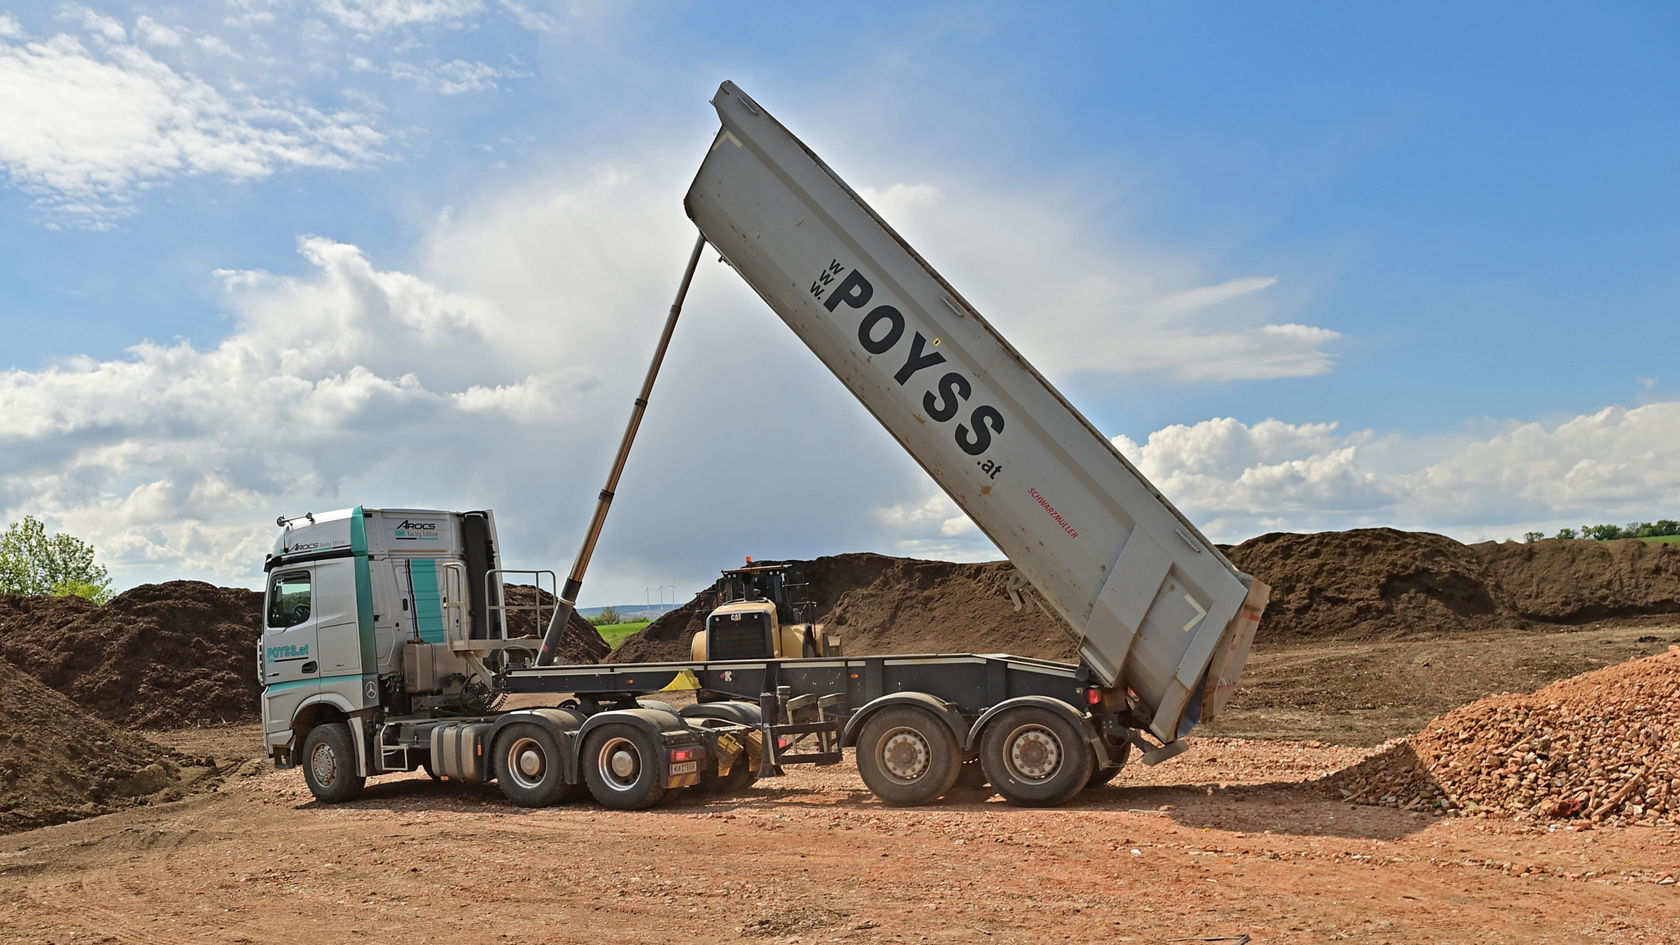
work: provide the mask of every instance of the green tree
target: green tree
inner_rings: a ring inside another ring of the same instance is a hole
[[[1541,540],[1546,537],[1542,532],[1536,531],[1529,531],[1524,533],[1524,541],[1528,543],[1533,543]]]
[[[608,606],[601,611],[598,615],[591,619],[591,623],[597,626],[617,625],[624,622],[622,615],[614,606]]]
[[[1577,538],[1579,533],[1574,529],[1565,527],[1560,529],[1556,536],[1559,539],[1573,540]]]
[[[102,604],[111,599],[110,581],[106,568],[96,562],[94,548],[76,537],[61,533],[48,535],[42,522],[27,515],[22,521],[9,525],[0,537],[0,594],[25,595],[81,596]]]

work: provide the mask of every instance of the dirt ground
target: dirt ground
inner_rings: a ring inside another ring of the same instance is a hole
[[[855,943],[1116,941],[1121,942],[1680,943],[1680,827],[1513,821],[1351,805],[1323,779],[1371,755],[1371,745],[1420,730],[1431,718],[1496,692],[1520,692],[1680,643],[1680,546],[1461,546],[1435,536],[1368,530],[1327,536],[1264,536],[1236,549],[1277,591],[1236,699],[1182,757],[1152,769],[1138,765],[1060,809],[1026,811],[976,793],[909,811],[880,805],[851,766],[797,770],[728,799],[686,793],[649,812],[611,813],[583,800],[535,812],[512,807],[492,787],[436,784],[421,776],[378,779],[358,802],[330,807],[313,802],[298,772],[274,772],[257,754],[255,723],[140,732],[149,742],[214,773],[88,819],[0,836],[0,943],[345,942],[694,942]],[[1023,640],[1062,646],[1034,613],[1009,607],[997,566],[959,566],[841,555],[809,589],[844,633],[874,650],[949,649],[938,635],[965,627],[996,649],[1024,652]],[[27,672],[42,676],[82,649],[16,631],[3,611],[0,627]],[[26,733],[8,770],[78,784],[29,761],[50,746]],[[638,645],[681,650],[694,621],[673,619]],[[84,696],[76,676],[50,683]],[[0,719],[16,729],[28,705]],[[117,678],[99,662],[89,678]]]
[[[1240,690],[1223,714],[1197,731],[1205,735],[1314,739],[1348,745],[1369,746],[1418,731],[1430,719],[1491,694],[1531,691],[1554,681],[1616,663],[1661,652],[1680,641],[1680,625],[1671,618],[1638,618],[1623,622],[1564,628],[1496,629],[1375,642],[1271,641],[1255,649],[1244,668]]]
[[[212,794],[0,838],[0,941],[40,943],[367,942],[417,938],[461,943],[762,941],[813,943],[1118,941],[1370,942],[1680,942],[1680,890],[1662,882],[1680,872],[1680,832],[1669,828],[1557,829],[1346,805],[1311,783],[1361,755],[1360,750],[1307,743],[1204,739],[1168,766],[1137,769],[1057,810],[1025,810],[974,794],[919,810],[885,808],[865,790],[851,766],[798,770],[725,800],[687,794],[650,811],[613,814],[584,801],[536,811],[513,808],[491,787],[451,787],[418,776],[380,780],[357,802],[328,808],[311,800],[297,772],[272,772],[254,763]],[[175,746],[202,753],[256,739],[255,728],[192,733]]]

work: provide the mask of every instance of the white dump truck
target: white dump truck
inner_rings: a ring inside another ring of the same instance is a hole
[[[325,801],[352,798],[369,776],[424,768],[440,778],[497,782],[507,798],[526,806],[553,803],[581,783],[606,807],[648,807],[673,788],[731,789],[795,763],[839,764],[850,747],[866,786],[889,804],[929,804],[963,779],[989,783],[1013,804],[1054,805],[1117,773],[1135,746],[1151,764],[1183,751],[1185,735],[1229,701],[1267,599],[1269,588],[1237,569],[832,170],[732,82],[712,100],[723,123],[684,200],[700,233],[590,527],[541,640],[511,636],[492,513],[356,509],[284,519],[268,561],[267,625],[260,650],[266,746],[278,766],[301,765],[312,792]],[[700,256],[707,244],[721,255],[999,547],[1078,647],[1077,665],[996,654],[841,656],[835,640],[790,656],[770,606],[721,608],[687,663],[558,665],[554,657]],[[649,697],[681,680],[713,699],[677,710]],[[553,696],[550,707],[497,711],[509,694]],[[552,572],[520,572],[540,584]]]

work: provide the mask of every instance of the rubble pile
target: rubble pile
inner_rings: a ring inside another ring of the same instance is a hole
[[[1621,824],[1668,825],[1680,822],[1680,646],[1667,652],[1563,680],[1527,695],[1503,695],[1481,700],[1437,718],[1417,734],[1393,743],[1358,764],[1328,777],[1327,784],[1349,801],[1422,810],[1452,811],[1521,819],[1564,819]]]

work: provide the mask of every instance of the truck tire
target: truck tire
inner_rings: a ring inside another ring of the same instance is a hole
[[[303,769],[306,783],[313,796],[325,803],[336,803],[351,800],[358,796],[365,786],[365,777],[358,775],[352,734],[345,723],[336,722],[314,726],[305,738],[303,752]]]
[[[594,798],[604,807],[620,810],[636,810],[653,806],[665,795],[666,789],[661,779],[657,747],[652,737],[637,727],[621,723],[610,723],[593,730],[585,741],[580,762],[585,782]]]
[[[1081,731],[1059,712],[1040,706],[1026,705],[1000,713],[987,727],[981,739],[980,758],[988,780],[1008,802],[1021,806],[1043,807],[1062,804],[1086,787],[1094,767],[1094,756]]]
[[[542,725],[532,722],[519,722],[507,726],[496,738],[493,751],[494,771],[501,793],[510,801],[519,806],[533,808],[549,806],[565,799],[572,786],[565,780],[563,763],[559,747],[552,733]]]
[[[864,724],[857,739],[857,764],[862,778],[871,791],[890,806],[916,806],[930,803],[951,790],[958,776],[962,758],[955,737],[945,723],[927,711],[912,706],[896,705],[881,709]]]

